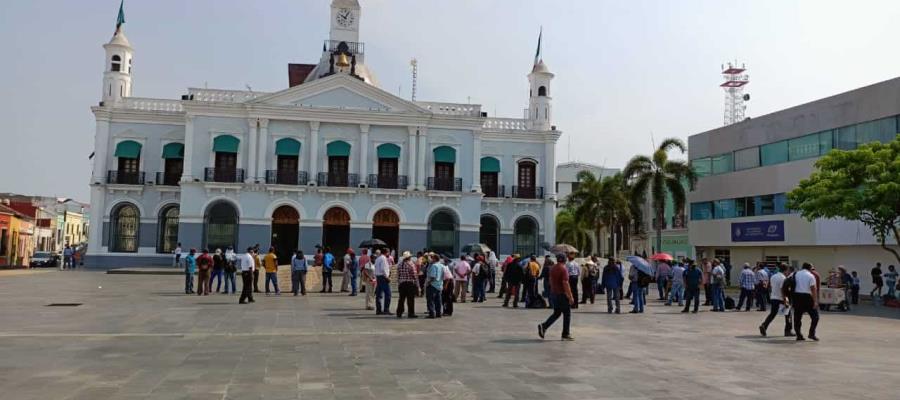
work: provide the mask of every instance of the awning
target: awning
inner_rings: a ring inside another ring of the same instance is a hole
[[[390,159],[398,159],[400,156],[401,148],[395,144],[387,143],[381,145],[377,147],[377,155],[379,159],[383,158]]]
[[[214,138],[213,150],[214,152],[233,153],[238,153],[239,145],[240,140],[234,136],[228,135],[221,135]]]
[[[343,156],[350,157],[350,152],[351,146],[349,143],[342,141],[335,141],[327,144],[327,156]]]
[[[287,138],[277,140],[276,145],[275,154],[281,156],[299,156],[301,147],[301,143],[295,139]]]
[[[130,140],[126,140],[118,143],[116,147],[115,153],[115,157],[123,158],[136,159],[140,157],[141,149],[141,144],[135,141]]]
[[[439,146],[433,150],[434,156],[434,162],[455,163],[456,157],[456,151],[452,147],[446,146]]]
[[[480,168],[481,172],[500,172],[500,161],[493,157],[482,157],[480,161]]]
[[[163,148],[162,154],[162,158],[167,159],[183,159],[184,155],[184,145],[181,143],[167,143]]]

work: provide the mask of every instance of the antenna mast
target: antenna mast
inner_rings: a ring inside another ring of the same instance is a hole
[[[746,105],[750,98],[750,94],[743,94],[744,88],[749,82],[749,76],[746,72],[746,67],[742,63],[739,68],[736,61],[733,65],[730,61],[727,65],[721,65],[722,72],[721,73],[726,81],[720,85],[725,91],[725,100],[724,125],[729,125],[743,121],[745,117]]]
[[[411,97],[411,101],[416,101],[417,79],[417,60],[413,57],[410,62],[410,66],[412,67],[412,82]]]

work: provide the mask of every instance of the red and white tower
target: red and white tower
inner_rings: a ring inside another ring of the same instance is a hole
[[[726,81],[720,85],[725,91],[724,125],[729,125],[745,120],[746,103],[750,100],[749,94],[744,94],[744,89],[749,82],[749,76],[746,72],[746,67],[742,63],[739,68],[736,61],[734,64],[730,63],[722,66],[722,74]]]

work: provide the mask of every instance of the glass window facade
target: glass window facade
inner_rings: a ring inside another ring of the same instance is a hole
[[[691,220],[702,220],[735,218],[768,215],[778,215],[792,213],[787,207],[787,198],[785,193],[774,194],[701,202],[696,202],[691,204]]]
[[[791,161],[817,157],[820,155],[819,142],[819,134],[812,134],[793,139],[788,140],[788,146],[789,160]]]
[[[712,170],[712,174],[720,174],[730,172],[733,170],[733,162],[732,153],[727,153],[717,156],[711,157]]]
[[[713,218],[712,207],[712,202],[700,202],[696,203],[691,203],[691,220],[707,220]]]
[[[760,166],[759,147],[750,148],[739,150],[734,152],[734,170],[740,170],[754,168]]]
[[[712,166],[711,159],[708,157],[704,158],[696,159],[691,161],[691,164],[695,171],[697,175],[701,177],[710,175],[712,171]]]
[[[760,153],[761,165],[765,166],[783,163],[788,161],[789,158],[788,153],[788,141],[781,141],[760,146]]]

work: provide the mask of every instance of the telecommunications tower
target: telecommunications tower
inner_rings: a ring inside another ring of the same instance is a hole
[[[739,68],[736,62],[733,64],[729,62],[721,67],[722,72],[725,82],[720,85],[725,91],[725,96],[724,125],[729,125],[743,121],[745,118],[746,104],[750,99],[750,95],[744,93],[744,88],[749,82],[749,76],[746,72],[746,67],[742,63]]]

